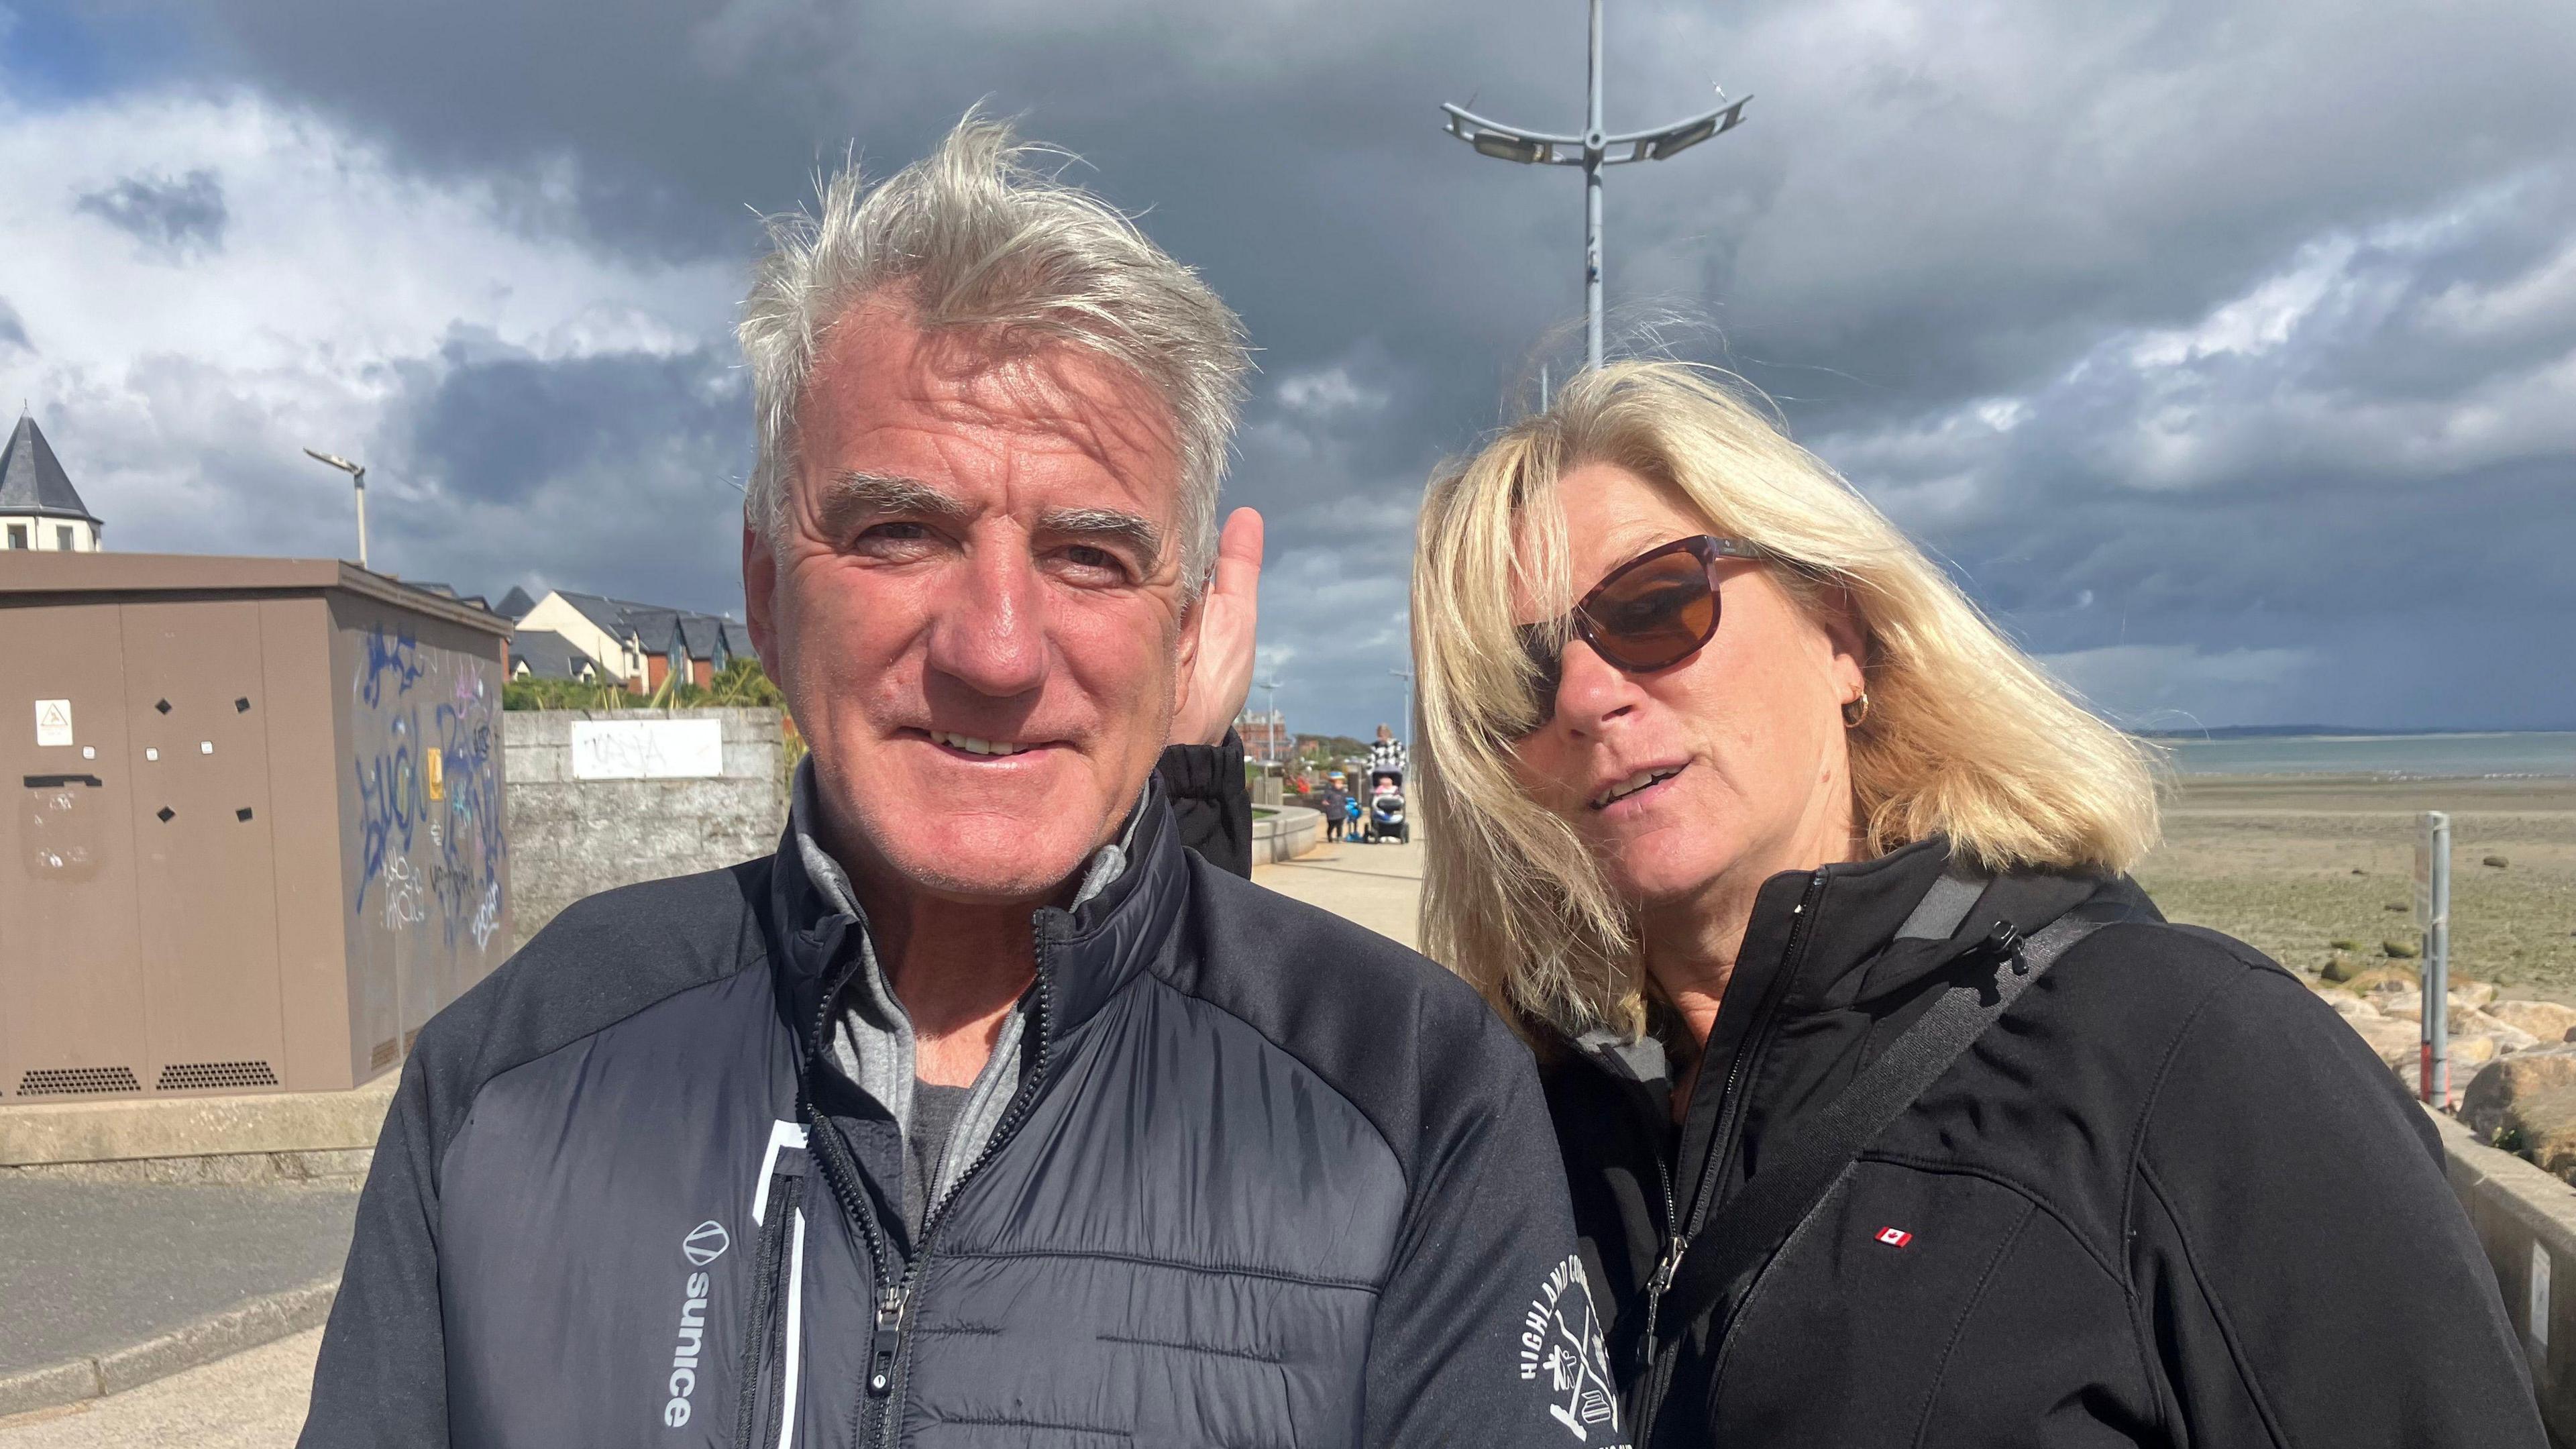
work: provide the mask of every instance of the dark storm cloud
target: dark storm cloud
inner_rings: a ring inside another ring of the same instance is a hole
[[[2576,721],[2576,683],[2519,664],[2548,654],[2568,618],[2576,340],[2574,10],[2554,4],[2375,4],[2365,21],[2344,0],[1914,7],[1812,0],[1735,7],[1611,2],[1612,127],[1657,123],[1710,105],[1712,79],[1755,97],[1745,129],[1669,162],[1614,171],[1607,204],[1612,297],[1706,312],[1719,332],[1689,345],[1778,397],[1797,433],[1921,535],[2033,647],[2127,668],[2147,704],[2188,692],[2221,721],[2334,714],[2358,724]],[[1275,587],[1266,624],[1292,711],[1344,728],[1388,713],[1375,680],[1399,663],[1411,508],[1430,463],[1491,427],[1544,332],[1577,309],[1575,174],[1479,159],[1435,129],[1441,98],[1541,128],[1573,129],[1580,101],[1582,7],[1567,0],[1223,7],[1154,0],[1072,7],[1006,0],[943,6],[635,3],[606,23],[592,7],[479,0],[410,8],[241,0],[196,12],[207,64],[379,137],[402,165],[522,193],[530,226],[560,228],[567,244],[662,258],[745,255],[752,211],[791,207],[853,140],[879,171],[914,155],[978,98],[1088,158],[1082,173],[1242,309],[1262,353],[1231,495],[1272,514]],[[686,377],[628,358],[601,374],[504,359],[453,364],[415,415],[460,507],[530,506],[647,459],[669,480],[740,475],[740,430],[709,421]],[[613,560],[568,512],[545,545]],[[679,574],[722,581],[721,529]],[[560,426],[526,398],[570,387]]]
[[[377,432],[312,438],[365,464],[373,565],[496,599],[511,586],[574,588],[741,615],[737,556],[749,413],[737,369],[712,354],[620,352],[547,360],[475,332],[460,332],[428,360],[367,370],[356,382],[389,398]],[[131,393],[57,398],[44,424],[125,550],[355,557],[354,507],[348,478],[280,449],[275,409],[214,362],[161,355],[134,363]]]
[[[750,438],[748,398],[730,362],[703,348],[674,356],[628,351],[547,360],[478,332],[459,332],[442,347],[436,363],[419,369],[428,390],[408,407],[408,451],[421,473],[456,498],[515,506],[558,480],[587,469],[633,470],[680,437],[747,460]]]
[[[741,615],[737,550],[743,476],[751,455],[747,389],[731,358],[704,348],[670,355],[631,351],[546,359],[474,331],[459,331],[432,362],[401,369],[402,398],[387,414],[391,435],[381,440],[401,486],[385,510],[390,526],[404,528],[413,569],[501,595],[512,585],[574,588]]]
[[[127,177],[106,188],[81,195],[74,204],[77,211],[100,218],[143,243],[148,250],[170,257],[220,250],[229,215],[220,178],[212,170],[198,169],[176,178],[140,176]]]

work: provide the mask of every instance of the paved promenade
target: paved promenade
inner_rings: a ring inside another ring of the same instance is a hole
[[[289,1449],[301,1424],[321,1330],[313,1329],[101,1400],[0,1420],[1,1449]],[[107,1326],[105,1314],[153,1320],[204,1311],[192,1293],[243,1276],[303,1275],[335,1269],[344,1255],[348,1200],[344,1195],[289,1189],[275,1196],[282,1216],[265,1235],[288,1231],[297,1240],[289,1261],[255,1272],[234,1261],[207,1273],[172,1273],[173,1287],[155,1301],[133,1285],[155,1275],[125,1273],[98,1302],[82,1305],[66,1284],[50,1284],[42,1315],[13,1314],[12,1340],[31,1331],[46,1335],[45,1350],[83,1348]],[[1421,870],[1420,846],[1334,844],[1297,861],[1258,868],[1255,879],[1271,889],[1335,912],[1410,945],[1415,941],[1415,904]],[[233,1242],[235,1258],[260,1225],[237,1221],[243,1193],[214,1189],[107,1189],[103,1196],[124,1210],[157,1193],[186,1195],[206,1224],[207,1244],[148,1243],[135,1251],[153,1262]],[[56,1219],[63,1231],[73,1231],[68,1194]],[[38,1350],[31,1338],[16,1347],[21,1358]],[[0,1271],[0,1299],[6,1299],[7,1274]]]
[[[335,1277],[342,1266],[356,1199],[354,1181],[335,1187],[108,1184],[24,1179],[0,1182],[0,1221],[8,1224],[7,1249],[0,1252],[0,1302],[8,1305],[8,1331],[0,1337],[0,1378],[69,1360],[108,1354],[144,1338],[170,1333],[250,1300]]]
[[[309,1385],[322,1330],[314,1329],[105,1398],[75,1406],[0,1420],[0,1445],[8,1449],[285,1449],[291,1449],[304,1418]]]
[[[0,1221],[10,1224],[9,1250],[0,1253],[0,1303],[8,1306],[5,1332],[0,1332],[0,1376],[115,1351],[189,1326],[250,1301],[335,1277],[344,1259],[356,1197],[353,1183],[333,1187],[104,1184],[23,1178],[0,1183]],[[317,1329],[103,1398],[0,1420],[0,1447],[61,1446],[208,1446],[213,1449],[290,1445],[301,1424]]]
[[[1423,853],[1419,843],[1363,845],[1345,842],[1327,844],[1318,851],[1294,861],[1255,868],[1255,882],[1290,897],[1327,909],[1412,947],[1417,945],[1416,914]]]

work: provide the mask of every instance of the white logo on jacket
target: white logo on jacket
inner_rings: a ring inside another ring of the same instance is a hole
[[[697,1385],[706,1329],[706,1313],[712,1286],[709,1274],[693,1271],[684,1278],[682,1304],[663,1417],[666,1427],[684,1427],[693,1413],[691,1398]],[[729,1246],[729,1233],[718,1223],[710,1219],[688,1233],[681,1244],[684,1255],[691,1264],[702,1268],[721,1256]]]
[[[721,1224],[711,1220],[703,1223],[689,1233],[683,1242],[683,1253],[694,1266],[704,1267],[711,1263],[729,1248],[729,1235]]]
[[[1605,1445],[1619,1437],[1616,1391],[1584,1268],[1578,1256],[1570,1255],[1550,1271],[1525,1315],[1520,1350],[1520,1376],[1524,1381],[1547,1380],[1550,1413],[1582,1443],[1593,1443],[1596,1430]]]

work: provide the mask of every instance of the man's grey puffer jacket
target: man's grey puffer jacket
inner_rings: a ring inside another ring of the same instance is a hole
[[[824,910],[793,849],[727,871],[632,887],[577,905],[422,1032],[382,1139],[317,1373],[304,1445],[1155,1446],[1594,1446],[1623,1444],[1576,1249],[1557,1150],[1528,1055],[1463,984],[1389,941],[1212,868],[1181,848],[1159,785],[1143,801],[1126,872],[1076,911],[1041,910],[1021,1086],[989,1145],[909,1242],[899,1205],[901,1148],[885,1111],[813,1063],[818,1026],[858,956],[858,923]]]

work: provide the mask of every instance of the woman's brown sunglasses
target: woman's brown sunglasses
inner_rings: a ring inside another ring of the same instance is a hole
[[[1533,729],[1552,718],[1562,674],[1561,640],[1569,634],[1582,639],[1606,662],[1628,673],[1648,673],[1674,666],[1705,646],[1717,631],[1720,613],[1717,567],[1721,559],[1755,559],[1764,555],[1746,540],[1701,535],[1658,546],[1620,565],[1584,596],[1564,622],[1522,626],[1518,634],[1535,670]]]

